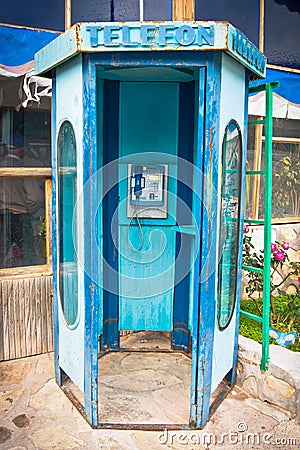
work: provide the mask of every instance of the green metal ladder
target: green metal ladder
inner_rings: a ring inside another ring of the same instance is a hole
[[[272,82],[249,88],[249,94],[265,91],[266,95],[266,103],[265,118],[258,120],[248,122],[248,126],[252,126],[261,124],[265,125],[265,143],[264,166],[264,170],[247,170],[245,175],[261,175],[265,177],[264,190],[264,219],[244,219],[244,223],[259,224],[264,225],[264,262],[263,269],[251,266],[241,265],[244,270],[250,271],[262,274],[263,278],[263,294],[262,317],[243,310],[239,312],[244,316],[262,323],[262,355],[260,367],[264,372],[268,369],[269,355],[269,337],[270,315],[270,294],[271,260],[271,232],[272,210],[272,124],[273,102],[273,90],[279,86],[279,82]]]

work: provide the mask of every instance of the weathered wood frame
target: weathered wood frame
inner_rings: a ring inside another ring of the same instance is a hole
[[[265,137],[263,133],[263,128],[261,124],[255,125],[254,159],[254,163],[253,170],[261,171],[262,153],[262,146],[265,141]],[[261,184],[260,175],[253,175],[253,193],[251,202],[252,218],[258,221],[259,217],[259,199],[261,188]],[[300,138],[292,138],[280,136],[273,137],[272,140],[273,143],[283,143],[300,144]],[[295,216],[288,216],[290,217],[280,218],[272,217],[272,224],[283,223],[300,222],[300,217]],[[261,117],[257,117],[258,120],[263,118]]]
[[[51,215],[52,189],[51,168],[12,168],[0,168],[0,177],[26,177],[45,178],[45,208],[46,230],[46,264],[41,265],[0,269],[0,360],[9,360],[52,351],[53,347],[53,324],[52,301],[52,260]]]
[[[2,280],[7,279],[11,279],[11,277],[37,276],[52,275],[52,255],[51,232],[51,213],[52,191],[51,172],[51,168],[22,168],[14,167],[12,168],[8,167],[6,168],[0,168],[0,177],[24,177],[45,178],[45,209],[46,231],[46,264],[33,266],[19,267],[0,269],[0,277]]]

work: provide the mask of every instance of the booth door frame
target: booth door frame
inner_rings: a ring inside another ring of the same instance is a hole
[[[197,83],[192,82],[179,82],[179,105],[178,156],[185,159],[193,164],[195,96]],[[103,102],[106,106],[103,122],[103,165],[107,164],[119,157],[118,148],[118,140],[119,114],[118,109],[114,106],[119,102],[120,86],[118,81],[107,80],[103,90]],[[183,303],[182,299],[190,292],[191,275],[187,267],[187,274],[174,288],[173,312],[172,321],[172,348],[177,349],[182,349],[187,352],[191,350],[191,342],[189,322],[189,299]],[[120,340],[118,328],[119,312],[119,299],[116,293],[103,291],[103,327],[101,339],[101,351],[104,352],[110,349],[118,349],[120,345]],[[103,246],[104,258],[117,273],[119,269],[115,246],[111,236],[110,229],[103,229]],[[106,223],[109,223],[118,207],[117,201],[118,195],[117,189],[115,186],[103,201],[103,209]],[[193,237],[182,233],[176,233],[176,256],[182,246],[186,255],[186,263],[190,264]],[[177,216],[180,211],[180,205],[182,200],[192,209],[192,192],[182,183],[177,182],[177,194],[180,200],[177,205]],[[190,218],[183,217],[177,222],[187,224]],[[118,285],[119,280],[116,276],[112,281],[114,286]],[[110,173],[109,184],[114,174]],[[192,180],[186,180],[186,185],[190,184]],[[184,179],[184,173],[180,176]],[[181,257],[181,262],[185,258]]]

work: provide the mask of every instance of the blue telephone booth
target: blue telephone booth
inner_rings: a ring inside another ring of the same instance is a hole
[[[150,429],[202,427],[220,400],[234,383],[236,374],[242,242],[242,218],[246,160],[248,82],[250,78],[265,77],[266,57],[240,32],[227,22],[141,22],[125,23],[78,23],[34,55],[36,72],[53,74],[53,269],[55,361],[56,380],[93,427],[126,427],[127,424],[112,423],[102,417],[99,408],[102,393],[99,382],[103,360],[128,350],[122,340],[123,333],[158,332],[169,338],[169,352],[185,354],[190,362],[189,420],[185,423],[148,423]],[[127,426],[140,428],[137,422]]]

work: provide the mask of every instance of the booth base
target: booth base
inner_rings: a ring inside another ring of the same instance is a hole
[[[167,427],[169,429],[183,429],[189,427],[190,407],[190,393],[191,359],[189,355],[171,349],[169,333],[143,331],[134,333],[121,337],[121,350],[107,353],[99,357],[99,375],[98,424],[97,428],[134,429],[162,430]],[[68,378],[62,388],[84,417],[84,403],[83,394]]]
[[[131,332],[121,338],[121,348],[117,351],[111,351],[99,357],[99,372],[98,423],[94,428],[128,429],[160,430],[169,429],[190,429],[190,392],[191,370],[191,355],[181,352],[172,350],[170,343],[170,333],[149,331]],[[83,394],[70,379],[66,378],[62,389],[83,416],[88,421],[83,407],[84,401]],[[225,378],[211,395],[210,412],[210,417],[230,391],[232,387]]]
[[[121,339],[121,344],[126,349],[116,353],[110,353],[102,357],[99,362],[99,423],[124,424],[178,424],[188,426],[189,421],[190,385],[191,359],[184,354],[171,351],[167,335],[162,333],[146,332],[138,332]]]

